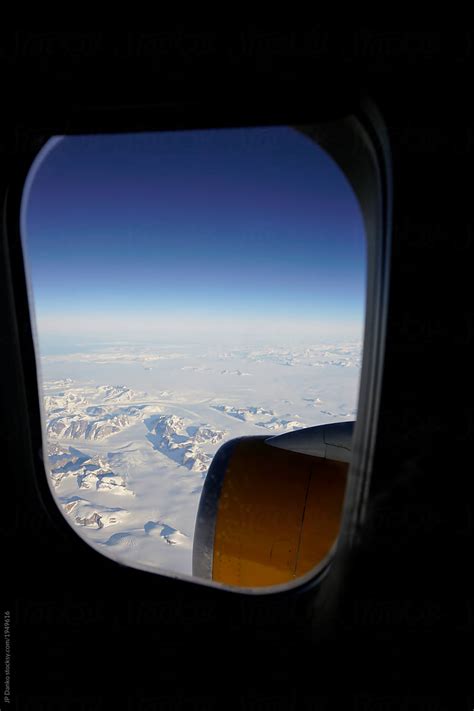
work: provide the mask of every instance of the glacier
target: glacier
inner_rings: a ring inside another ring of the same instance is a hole
[[[143,565],[165,574],[191,575],[193,533],[202,485],[215,452],[226,440],[244,435],[275,434],[356,417],[362,352],[360,341],[281,346],[218,346],[122,345],[41,357],[40,361],[44,440],[47,452],[46,470],[51,489],[61,511],[77,533],[103,554],[127,564]]]

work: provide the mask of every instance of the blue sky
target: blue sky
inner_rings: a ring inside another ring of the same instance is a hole
[[[43,150],[30,171],[22,205],[22,229],[41,343],[108,338],[157,339],[201,336],[231,330],[262,333],[262,323],[276,335],[285,329],[319,330],[309,342],[339,330],[341,337],[361,334],[365,294],[365,239],[360,208],[345,177],[330,156],[303,135],[288,127],[263,128],[66,137],[54,140]]]

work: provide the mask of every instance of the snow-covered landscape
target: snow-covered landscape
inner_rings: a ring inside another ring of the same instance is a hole
[[[353,342],[292,347],[250,347],[226,348],[190,346],[165,347],[112,345],[41,357],[45,436],[48,450],[47,470],[52,490],[66,518],[87,541],[107,556],[175,573],[191,574],[193,534],[200,494],[212,458],[222,443],[236,436],[263,434],[273,435],[318,424],[355,419],[360,371],[361,343]]]

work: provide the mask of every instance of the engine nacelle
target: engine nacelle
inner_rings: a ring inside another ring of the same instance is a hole
[[[327,562],[339,533],[350,457],[353,422],[309,428],[270,438],[263,436],[238,438],[223,444],[214,457],[203,487],[196,523],[193,552],[193,575],[229,585],[249,588],[275,585],[294,580]]]

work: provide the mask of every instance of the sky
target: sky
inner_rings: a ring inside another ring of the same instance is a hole
[[[366,255],[365,235],[360,207],[345,176],[327,152],[294,129],[285,126],[172,132],[56,137],[44,147],[30,170],[22,198],[22,236],[41,352],[97,345],[104,341],[169,343],[219,340],[283,342],[299,339],[308,342],[361,338],[365,303]]]

